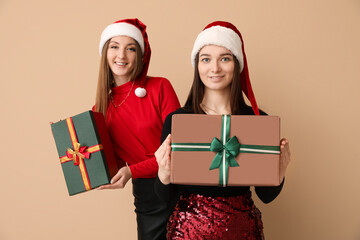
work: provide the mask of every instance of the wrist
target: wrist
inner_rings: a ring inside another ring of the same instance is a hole
[[[162,184],[166,185],[170,184],[170,178],[169,174],[165,174],[160,171],[158,172],[158,176],[159,180],[163,183]]]
[[[127,165],[123,167],[126,167],[128,175],[129,175],[131,179],[133,176],[131,169],[131,167]]]
[[[132,173],[130,167],[127,166],[128,173],[130,177],[131,179],[132,177]]]
[[[284,179],[285,175],[281,173],[280,174],[279,178],[280,182],[281,183]]]

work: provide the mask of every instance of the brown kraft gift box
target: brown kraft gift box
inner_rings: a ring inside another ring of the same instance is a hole
[[[279,117],[273,116],[254,116],[234,115],[230,116],[190,114],[179,114],[172,117],[172,142],[171,165],[171,183],[188,185],[229,186],[276,186],[280,184],[279,178],[280,128],[280,121]],[[239,166],[230,166],[226,167],[224,154],[220,155],[221,163],[221,167],[209,170],[215,156],[219,153],[226,153],[224,150],[214,151],[209,150],[209,147],[215,137],[222,143],[224,139],[231,139],[234,135],[240,144],[233,148],[237,150],[240,145],[240,153],[234,158],[230,164]],[[188,147],[192,145],[200,145],[200,147],[188,151]],[[229,130],[226,137],[226,126]]]

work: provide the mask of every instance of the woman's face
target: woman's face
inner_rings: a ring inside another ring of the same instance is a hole
[[[107,60],[114,77],[117,84],[119,83],[123,84],[131,80],[131,73],[135,67],[135,63],[137,54],[136,53],[136,43],[134,39],[130,37],[126,36],[117,36],[110,39],[109,46],[107,52]]]
[[[199,58],[198,69],[201,81],[202,81],[206,88],[213,90],[223,90],[229,88],[233,78],[234,68],[234,58],[232,53],[227,49],[223,47],[215,45],[207,45],[202,48],[199,53]]]

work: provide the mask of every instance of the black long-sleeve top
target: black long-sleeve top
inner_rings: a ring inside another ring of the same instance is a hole
[[[157,177],[154,188],[156,193],[160,199],[164,200],[163,201],[175,203],[180,194],[184,192],[190,194],[198,194],[211,197],[223,196],[238,196],[250,191],[250,186],[229,186],[225,187],[215,186],[208,186],[186,185],[171,184],[165,185],[161,182],[159,178]],[[284,179],[279,186],[256,186],[255,191],[260,200],[265,203],[269,203],[277,197],[281,191],[284,183]],[[184,108],[180,108],[173,112],[166,117],[163,127],[161,139],[162,143],[171,132],[172,115],[177,114],[193,114],[194,112],[190,110]],[[249,107],[245,110],[243,115],[254,115],[253,110]],[[260,115],[267,115],[267,114],[260,110]]]

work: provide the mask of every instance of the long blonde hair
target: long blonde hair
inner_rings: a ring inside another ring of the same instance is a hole
[[[107,53],[109,45],[110,39],[105,44],[102,50],[102,53],[100,61],[97,89],[95,103],[95,111],[103,113],[104,117],[106,117],[106,113],[110,100],[111,88],[115,87],[114,77],[108,63],[107,58]],[[136,79],[141,73],[143,69],[142,53],[139,44],[134,39],[136,47],[136,51],[135,66],[131,73],[131,81],[135,81]]]

